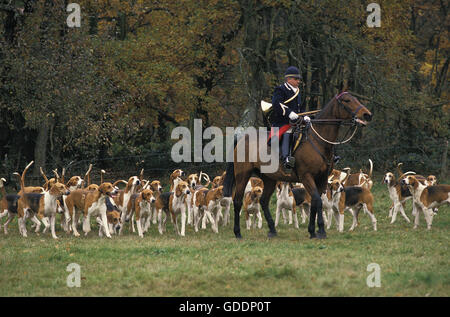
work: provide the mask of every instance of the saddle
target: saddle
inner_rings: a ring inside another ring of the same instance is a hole
[[[299,120],[299,122],[295,123],[291,123],[291,125],[289,126],[283,131],[280,128],[280,133],[283,132],[287,131],[291,126],[292,128],[292,139],[290,145],[291,146],[290,153],[294,153],[303,140],[305,138],[302,136],[306,135],[306,130],[307,130],[309,126],[305,124],[304,124],[303,120]],[[270,148],[271,145],[271,139],[277,135],[272,135],[271,131],[268,131],[268,136],[267,143]],[[281,147],[281,142],[279,142],[279,147]]]

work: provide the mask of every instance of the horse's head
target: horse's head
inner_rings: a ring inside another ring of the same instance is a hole
[[[363,105],[358,101],[358,99],[347,92],[343,92],[338,95],[335,98],[339,106],[344,109],[346,113],[343,118],[344,119],[350,118],[355,120],[360,126],[366,126],[372,118],[372,113]]]

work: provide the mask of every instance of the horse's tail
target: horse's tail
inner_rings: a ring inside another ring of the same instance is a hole
[[[233,188],[235,184],[234,161],[227,163],[226,172],[225,178],[223,183],[224,193],[224,197],[232,197],[232,194]],[[234,137],[233,148],[229,150],[235,151],[234,150],[238,142],[238,137],[236,134]]]
[[[233,187],[235,183],[234,166],[234,162],[228,162],[227,165],[226,169],[226,173],[223,186],[224,186],[224,197],[231,197],[232,195],[232,193]]]

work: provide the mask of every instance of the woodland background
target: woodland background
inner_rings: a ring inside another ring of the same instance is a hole
[[[269,101],[274,87],[280,83],[287,65],[297,66],[303,74],[302,100],[308,111],[320,108],[344,87],[349,87],[374,114],[374,120],[349,143],[336,149],[343,159],[338,167],[368,168],[368,158],[373,160],[377,171],[392,170],[396,163],[404,162],[404,170],[412,169],[425,174],[433,173],[448,178],[448,142],[450,135],[449,59],[450,55],[448,1],[377,0],[381,7],[381,28],[370,28],[366,25],[368,1],[325,1],[303,0],[290,1],[218,0],[153,1],[87,0],[68,1],[58,0],[0,0],[0,175],[10,181],[12,172],[21,170],[32,159],[36,163],[29,179],[43,182],[38,173],[39,165],[49,174],[52,169],[66,167],[69,175],[83,175],[90,163],[120,177],[134,175],[142,168],[153,176],[164,175],[176,166],[202,169],[213,173],[223,168],[223,164],[174,164],[170,158],[172,128],[181,125],[192,127],[194,118],[202,118],[204,126],[264,126],[259,104],[261,99]],[[66,7],[71,1],[81,5],[81,28],[68,28]]]

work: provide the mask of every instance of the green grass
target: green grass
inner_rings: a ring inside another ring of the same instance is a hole
[[[245,220],[241,220],[243,239],[238,242],[234,237],[231,226],[219,228],[220,234],[215,234],[209,229],[195,233],[191,226],[187,227],[186,238],[178,237],[169,221],[166,234],[161,236],[154,225],[143,239],[126,231],[122,237],[113,236],[112,240],[97,237],[96,224],[88,237],[73,238],[60,231],[59,218],[57,224],[59,240],[54,242],[49,233],[37,235],[29,229],[29,238],[19,237],[16,220],[11,224],[8,235],[0,234],[0,296],[446,296],[450,296],[449,241],[448,229],[450,223],[449,206],[441,207],[438,215],[434,217],[432,230],[428,232],[422,215],[420,227],[415,230],[400,215],[392,226],[387,216],[390,203],[386,188],[380,184],[376,184],[373,189],[375,200],[375,212],[378,222],[378,231],[374,232],[368,216],[360,213],[360,225],[352,232],[348,232],[352,218],[347,212],[344,233],[338,233],[333,225],[327,232],[328,238],[324,240],[310,240],[306,224],[301,224],[299,229],[281,223],[278,227],[278,237],[268,240],[265,220],[262,229],[246,231]],[[65,269],[70,262],[81,265],[81,288],[68,288],[65,282],[69,273]],[[371,272],[367,272],[367,266],[371,263],[378,263],[381,269],[381,288],[369,288],[365,281]],[[406,211],[411,220],[411,206],[408,202]],[[275,210],[275,197],[272,197],[272,214]]]

